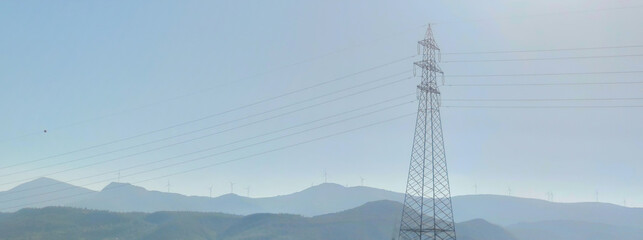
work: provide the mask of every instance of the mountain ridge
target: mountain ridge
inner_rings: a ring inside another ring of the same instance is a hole
[[[369,202],[384,200],[402,202],[405,194],[369,187],[347,187],[337,184],[327,183],[318,185],[290,194],[258,198],[250,198],[232,194],[228,194],[212,198],[200,196],[185,196],[180,194],[146,190],[145,188],[127,183],[111,183],[98,192],[60,182],[60,186],[68,186],[84,196],[68,201],[57,201],[52,203],[35,205],[35,207],[54,206],[65,206],[122,212],[192,211],[197,212],[221,212],[242,215],[258,213],[282,213],[302,215],[310,217],[339,212],[357,207]],[[454,215],[456,221],[461,222],[476,219],[481,219],[504,226],[525,222],[531,222],[557,220],[579,220],[621,226],[643,228],[643,208],[628,208],[606,203],[559,203],[536,199],[523,198],[486,194],[488,195],[469,195],[453,197]],[[28,186],[36,187],[58,181],[51,179],[40,179],[36,181],[24,184],[17,190],[26,190],[18,194],[12,194],[11,190],[0,193],[0,210],[9,207],[4,200],[18,199],[30,196],[26,193],[38,195],[38,191],[53,189],[51,187],[28,190]],[[45,194],[34,200],[46,199],[49,195]],[[34,202],[31,198],[22,202]],[[62,196],[70,190],[64,190]]]
[[[216,213],[172,212],[138,213],[124,213],[63,207],[50,207],[38,209],[24,209],[0,218],[0,239],[160,239],[178,239],[265,240],[303,239],[312,240],[332,239],[337,240],[371,239],[376,240],[389,240],[397,231],[393,226],[397,225],[398,221],[392,212],[400,214],[401,204],[393,201],[377,201],[341,212],[322,216],[310,217],[288,214],[273,214],[263,213],[244,216]],[[506,233],[493,230],[501,227],[479,220],[475,228],[470,228],[466,222],[456,224],[456,228],[460,228],[465,240],[519,240]],[[493,238],[475,236],[477,231],[484,232],[494,232]],[[472,232],[473,238],[467,238],[467,232]],[[373,213],[381,217],[373,219]]]

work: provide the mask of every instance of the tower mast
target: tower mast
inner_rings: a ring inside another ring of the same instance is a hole
[[[417,86],[419,103],[408,177],[399,235],[399,240],[455,240],[456,238],[446,160],[444,147],[439,106],[440,107],[441,98],[436,76],[444,74],[438,65],[439,49],[433,37],[431,26],[429,25],[424,39],[418,42],[422,55],[422,59],[414,64],[421,69],[421,83]]]

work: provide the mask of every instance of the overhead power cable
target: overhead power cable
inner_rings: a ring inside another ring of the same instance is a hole
[[[493,84],[495,83],[485,84],[447,84],[443,86],[450,87],[464,87],[477,86],[484,87],[507,86],[563,86],[586,85],[613,85],[636,84],[642,84],[643,81],[634,81],[630,82],[586,82],[564,83],[499,83]]]
[[[604,72],[574,72],[552,73],[527,73],[505,74],[472,74],[450,75],[445,75],[445,77],[461,78],[472,77],[509,77],[532,76],[550,76],[573,75],[596,75],[619,74],[624,74],[643,73],[643,71],[608,71]]]
[[[129,177],[176,166],[196,161],[210,158],[227,153],[236,151],[278,140],[308,132],[330,126],[345,122],[388,110],[397,107],[405,105],[416,101],[413,100],[369,112],[336,121],[315,127],[284,135],[251,144],[224,151],[195,158],[174,163],[151,169],[148,169],[134,173],[125,175],[122,177]],[[22,200],[26,198],[40,196],[48,194],[55,193],[73,188],[69,188],[59,189],[43,193],[39,193],[34,195],[21,197],[13,199],[2,201],[2,203],[20,200]],[[80,186],[87,186],[108,181],[109,179],[94,182]],[[290,146],[302,145],[300,143],[289,145]],[[360,129],[365,127],[360,127]],[[274,151],[272,150],[268,152]]]
[[[152,149],[123,156],[105,161],[98,162],[82,166],[51,173],[41,177],[70,171],[118,160],[121,160],[125,158],[134,156],[172,146],[188,142],[235,129],[243,128],[256,123],[262,122],[289,114],[293,112],[302,110],[301,108],[293,111],[274,116],[231,128],[226,129],[221,131],[180,142],[167,145]],[[612,101],[635,100],[643,100],[643,98],[555,98],[553,99],[442,99],[446,102],[456,102],[460,101],[471,102],[496,102],[500,101],[523,102],[540,102],[563,101]],[[350,112],[395,100],[403,97],[407,97],[414,94],[414,93],[376,103],[375,104],[349,111]],[[35,178],[30,178],[6,183],[0,185],[5,185],[18,182],[33,180]],[[94,177],[108,174],[115,171],[91,176]],[[320,119],[313,122],[337,116],[337,114],[332,116]],[[77,181],[87,178],[77,178],[70,181]],[[196,152],[192,152],[186,155],[202,152],[201,150]],[[309,106],[302,109],[307,109],[313,106]],[[461,106],[450,106],[456,108]],[[475,106],[478,107],[487,107],[485,106]],[[488,106],[492,108],[497,106]],[[49,186],[40,186],[44,188]],[[26,191],[31,189],[22,189]],[[311,122],[309,122],[304,124],[310,124]],[[171,159],[176,158],[175,157],[169,158]],[[283,131],[283,129],[277,131]],[[349,112],[344,112],[344,114]]]
[[[298,111],[311,108],[312,106],[295,110],[291,112],[264,119],[239,126],[223,130],[193,139],[187,139],[187,140],[159,147],[148,150],[114,158],[71,168],[65,169],[44,175],[40,176],[40,177],[44,177],[52,175],[71,171],[106,163],[124,159],[130,157],[139,155],[150,152],[184,143],[190,142],[194,140],[203,138],[240,128],[249,126],[258,122],[263,122],[273,118],[275,118]],[[320,121],[366,108],[397,100],[404,97],[407,97],[415,93],[407,94],[397,97],[379,102],[357,109],[323,118],[313,121],[276,131],[272,131],[268,133],[246,139],[243,140],[243,141],[275,133],[281,131],[283,131]],[[238,141],[220,146],[203,149],[201,150],[167,158],[162,160],[155,160],[153,163],[161,162],[206,151],[233,144],[240,142]],[[27,181],[33,180],[39,177],[31,177],[24,179],[2,183],[1,185],[5,185]],[[332,101],[336,101],[340,99],[333,99],[316,105],[324,104]],[[103,174],[93,174],[92,176],[105,175]],[[129,169],[131,168],[122,168],[118,171]]]
[[[202,92],[206,92],[233,82],[238,82],[238,80],[242,80],[257,77],[283,69],[320,59],[327,56],[336,54],[359,46],[360,45],[354,45],[328,53],[309,58],[289,64],[284,65],[259,73],[247,77],[241,78],[236,81],[232,81],[212,87],[169,98],[140,106],[115,112],[66,124],[55,127],[48,128],[48,130],[59,130],[93,121],[102,119],[116,115],[143,109],[165,102],[176,100]],[[442,55],[455,55],[478,54],[511,53],[545,52],[571,51],[590,50],[613,49],[638,48],[643,47],[643,45],[624,45],[620,46],[589,47],[575,48],[542,49],[536,50],[510,50],[488,51],[453,52],[443,52]],[[42,133],[39,131],[37,132],[29,133],[0,141],[1,142],[8,140],[16,139]],[[380,38],[378,38],[379,40],[393,36],[393,34],[390,34]],[[399,33],[404,33],[409,31],[410,29],[398,32]],[[426,27],[426,24],[424,24],[418,27]]]
[[[360,127],[337,133],[294,144],[283,147],[254,154],[230,160],[190,169],[166,175],[151,178],[136,182],[134,183],[140,183],[176,175],[182,174],[216,166],[249,158],[273,152],[319,140],[357,130],[383,123],[406,117],[412,116],[416,113],[401,115],[401,116]],[[3,209],[4,210],[19,208],[41,203],[69,198],[84,195],[90,193],[82,193],[80,194],[75,194],[47,200],[18,205]],[[589,107],[593,108],[614,107],[643,107],[643,106],[558,106],[557,107],[568,108]],[[456,108],[460,107],[465,108],[480,108],[484,106],[444,106],[448,108]],[[524,106],[485,106],[483,108],[497,107],[525,108]],[[103,182],[109,180],[103,180],[103,181],[87,184],[90,185]],[[55,191],[43,194],[64,191],[65,189]],[[556,106],[537,106],[540,107],[556,107]],[[119,185],[114,187],[116,188],[125,185]],[[106,189],[106,191],[110,191],[112,189]]]
[[[636,98],[562,98],[540,99],[526,99],[522,98],[516,99],[443,99],[443,101],[451,102],[452,101],[456,102],[460,101],[471,102],[496,102],[500,101],[500,102],[504,101],[517,102],[540,102],[563,101],[611,101],[634,100],[643,100],[643,97]]]
[[[204,88],[184,94],[160,100],[150,103],[132,108],[122,110],[95,117],[81,120],[55,127],[50,127],[49,130],[59,130],[97,120],[102,119],[120,114],[143,109],[162,103],[176,100],[213,90],[224,86],[244,80],[258,77],[296,66],[311,62],[349,50],[365,46],[381,40],[397,36],[413,31],[419,27],[424,27],[427,25],[425,24],[419,26],[413,27],[392,33],[385,34],[378,37],[370,38],[366,41],[341,48],[333,51],[310,57],[297,61],[272,68],[265,71],[256,73],[245,77],[240,78],[210,87]],[[41,130],[28,133],[6,139],[0,140],[1,143],[9,140],[13,140],[35,135],[40,134]]]
[[[540,108],[610,108],[633,107],[643,107],[643,105],[639,106],[443,106],[449,108],[523,108],[527,107]],[[157,170],[174,166],[206,158],[208,158],[228,152],[227,150],[226,152],[222,152],[185,161],[152,169],[142,171],[132,174],[126,175],[126,177]],[[158,179],[194,171],[230,162],[235,160],[235,159],[227,161],[221,162],[187,170],[171,174],[158,177],[155,177],[141,181],[135,182],[138,183]],[[260,144],[289,136],[303,132],[309,131],[323,127],[328,125],[320,126],[313,129],[304,130],[300,132],[282,136],[253,144],[254,145]],[[384,110],[386,109],[383,109],[369,113],[366,113],[362,115],[328,124],[330,125],[349,120]],[[45,193],[38,194],[33,196],[38,196],[66,190],[66,188]],[[83,186],[91,185],[103,182],[108,180],[99,181],[84,185]],[[239,150],[249,146],[245,146],[240,148],[234,149],[229,151]],[[14,206],[6,209],[11,209],[22,206]],[[11,201],[20,200],[25,198],[16,199],[8,200]],[[416,113],[406,114],[406,116],[410,116]],[[54,201],[50,199],[43,202]],[[66,196],[62,198],[72,197],[74,196]],[[34,202],[26,205],[36,204]],[[301,144],[293,144],[297,146]],[[260,154],[267,153],[265,152],[259,153]],[[58,200],[61,198],[57,198],[54,200]],[[273,150],[267,151],[268,152],[272,152]],[[407,102],[406,104],[411,102]]]
[[[162,103],[179,99],[196,94],[205,92],[233,83],[243,80],[261,76],[306,63],[311,62],[352,49],[360,47],[388,38],[411,32],[418,28],[424,28],[429,24],[423,24],[418,26],[373,38],[366,41],[348,46],[332,51],[275,67],[268,70],[211,87],[202,89],[151,103],[136,107],[115,112],[100,116],[82,120],[71,123],[49,128],[51,130],[58,130],[78,125],[97,120],[124,113],[142,109]],[[555,12],[517,16],[513,16],[503,17],[506,19],[538,17],[560,15],[597,12],[602,11],[625,10],[641,8],[643,5],[633,5],[635,6],[581,10],[575,11]],[[447,55],[456,54],[468,54],[491,53],[514,52],[554,51],[588,50],[593,49],[625,48],[632,47],[639,47],[639,45],[633,45],[629,46],[619,46],[597,47],[558,49],[551,50],[501,51],[453,52],[442,53]],[[434,25],[438,25],[458,23],[469,22],[494,21],[502,18],[485,18],[483,19],[470,19],[438,22],[431,23]],[[40,134],[40,130],[30,133],[24,134],[6,139],[0,140],[2,142]]]
[[[239,126],[227,129],[203,136],[189,139],[179,142],[127,155],[100,162],[74,168],[62,170],[47,174],[49,175],[61,173],[79,169],[86,167],[108,162],[114,161],[166,148],[189,142],[222,133],[261,122],[279,117],[296,112],[304,110],[324,104],[335,101],[389,85],[390,83],[394,83],[411,78],[409,78],[398,80],[348,95],[333,99],[313,105],[291,111],[275,116],[263,119]],[[526,101],[578,101],[587,100],[594,101],[635,100],[639,100],[642,98],[585,98],[581,99],[445,99],[445,101]],[[47,168],[81,160],[97,156],[95,155],[86,157],[47,166],[11,173],[4,176],[13,175],[39,169]],[[188,134],[205,130],[228,123],[235,122],[240,119],[236,119],[224,123],[173,136],[169,138],[187,135]],[[28,179],[23,179],[4,183],[0,185],[5,185],[30,180],[34,178],[26,178]],[[132,147],[124,148],[100,154],[98,155],[104,155],[118,151],[129,149]],[[158,140],[154,141],[142,144],[158,142]],[[249,116],[241,118],[242,119],[248,118]],[[313,99],[319,98],[318,96]],[[166,140],[166,138],[160,140]]]
[[[37,162],[44,160],[67,155],[88,150],[121,142],[164,131],[186,125],[212,118],[218,116],[248,108],[254,106],[307,90],[345,79],[367,72],[388,66],[400,62],[414,58],[416,56],[413,55],[368,68],[340,77],[325,81],[292,91],[287,92],[250,103],[223,111],[207,115],[199,118],[186,121],[161,128],[141,133],[131,136],[110,141],[74,150],[32,160],[18,163],[2,167],[0,169],[8,168],[22,165]]]
[[[263,155],[284,150],[306,144],[353,132],[374,126],[379,125],[415,115],[417,113],[413,112],[413,113],[402,115],[355,128],[331,134],[301,142],[262,152],[228,160],[211,164],[204,166],[183,171],[159,177],[147,179],[133,183],[136,184],[170,176],[178,175],[209,168],[230,163],[252,158]],[[83,193],[70,195],[33,202],[18,205],[2,209],[4,211],[33,205],[80,196],[94,193],[92,192],[85,192]],[[109,191],[125,186],[126,185],[118,185],[106,190]]]
[[[144,163],[129,167],[90,176],[73,179],[69,181],[76,181],[114,173],[139,167],[149,165],[149,164],[162,162],[173,159],[207,151],[234,144],[256,138],[291,129],[334,117],[370,107],[393,101],[402,98],[413,95],[416,93],[411,93],[366,106],[344,112],[319,119],[301,124],[251,137],[228,143],[192,152],[155,161],[151,163]],[[571,99],[567,98],[563,99],[560,98],[556,99],[443,99],[447,102],[454,101],[589,101],[587,100],[593,101],[604,100],[608,101],[617,100],[643,100],[643,98],[583,98]],[[448,108],[578,108],[612,108],[635,107],[639,107],[637,106],[444,106]],[[22,189],[14,193],[20,192],[57,185],[59,183],[55,183],[50,185],[31,188]],[[70,170],[72,170],[97,165],[105,162],[100,162],[76,168]],[[246,125],[242,125],[234,128],[242,127]],[[26,179],[21,181],[33,180],[31,179]],[[261,119],[260,121],[265,121],[265,119]],[[118,159],[122,159],[125,157],[120,157]]]
[[[543,52],[550,52],[573,51],[595,50],[616,49],[639,48],[643,48],[643,45],[622,45],[620,46],[613,46],[591,47],[586,47],[564,48],[543,49],[525,50],[509,50],[487,51],[480,51],[458,52],[446,52],[440,53],[443,55],[462,55],[485,54],[490,54],[513,53],[520,53]]]
[[[78,158],[66,161],[39,167],[22,170],[2,175],[4,177],[28,172],[74,162],[98,156],[102,156],[116,152],[127,150],[142,146],[175,138],[210,129],[227,124],[237,122],[252,117],[262,115],[266,113],[272,112],[305,102],[311,101],[348,90],[362,86],[365,84],[361,84],[337,91],[307,99],[306,100],[254,114],[231,120],[225,122],[210,126],[188,132],[143,143],[114,150],[93,155],[88,157]],[[411,79],[413,77],[407,77],[379,85],[325,101],[309,106],[301,108],[278,115],[282,116],[308,109],[318,106],[350,97],[378,89]],[[153,150],[157,150],[196,140],[215,135],[220,133],[229,131],[224,130],[203,136],[156,148]],[[378,79],[369,83],[377,82],[390,77],[400,75],[401,73]],[[152,151],[151,149],[140,153],[131,154],[127,156],[133,156]],[[22,181],[23,180],[1,183],[0,186]],[[61,173],[69,170],[62,170],[51,174]],[[253,123],[259,123],[259,121]],[[117,160],[117,158],[112,160]],[[78,169],[78,167],[73,169]]]
[[[486,18],[470,19],[465,19],[446,21],[439,21],[431,24],[438,26],[448,24],[454,24],[474,22],[485,22],[503,20],[517,19],[526,18],[532,18],[545,17],[565,15],[576,14],[582,14],[589,13],[606,11],[625,10],[635,10],[643,7],[643,5],[631,5],[633,6],[628,6],[608,8],[591,9],[571,11],[564,11],[544,13],[524,15],[520,15],[499,17]]]
[[[379,102],[347,111],[299,124],[277,130],[267,132],[262,134],[216,146],[203,149],[158,160],[154,160],[153,162],[139,164],[125,168],[122,168],[118,170],[111,171],[84,177],[68,180],[72,182],[105,175],[117,173],[123,170],[128,170],[148,165],[154,163],[164,162],[173,159],[207,151],[231,145],[241,142],[261,137],[288,130],[307,125],[339,116],[343,115],[390,102],[414,95],[416,93],[412,93],[389,99]],[[52,184],[41,185],[34,187],[11,191],[11,193],[17,193],[35,189],[49,187],[60,184],[57,182]],[[126,157],[130,157],[130,155],[118,158],[118,159],[122,159]],[[34,180],[33,179],[24,179],[23,181]],[[72,170],[78,169],[77,167]],[[263,119],[259,121],[264,121]]]
[[[626,108],[643,108],[643,105],[622,105],[616,106],[611,106],[441,106],[447,108],[470,108],[493,109],[567,109],[574,108],[581,109],[585,108],[590,109],[594,108],[601,109],[608,109],[613,108],[611,109]]]
[[[190,132],[173,136],[166,138],[125,148],[99,154],[83,158],[75,159],[73,160],[41,167],[34,169],[29,169],[4,175],[5,176],[13,175],[50,167],[77,161],[97,156],[104,155],[115,152],[129,149],[143,145],[145,145],[176,137],[182,136],[208,129],[228,123],[235,122],[240,119],[236,119],[224,123]],[[527,85],[529,86],[534,85],[538,86],[545,85],[576,85],[599,84],[620,84],[617,82],[609,82],[607,83],[546,83],[524,84],[485,84],[483,86],[522,86]],[[189,139],[185,141],[160,147],[154,149],[127,155],[128,156],[133,156],[177,145],[183,143],[203,138],[215,134],[211,134],[193,139]],[[369,89],[336,99],[332,99],[328,101],[315,105],[315,106],[334,101],[353,95],[379,88],[389,85],[389,83]],[[447,85],[448,86],[482,86],[483,84],[462,84],[454,85]],[[24,181],[19,179],[18,181],[8,182],[0,185],[5,185],[17,182]],[[54,174],[68,171],[71,169],[67,169],[50,174]],[[289,112],[290,113],[307,109],[308,107]],[[405,80],[410,78],[398,80],[390,83],[395,83],[399,81]],[[558,99],[546,100],[549,101],[561,101]],[[245,119],[251,116],[242,117],[241,119]],[[534,99],[530,101],[544,101]],[[110,160],[114,161],[120,158],[116,158]],[[354,88],[355,86],[348,88],[349,89]],[[312,98],[317,100],[318,97]],[[642,81],[637,83],[643,83]],[[466,101],[465,99],[460,101]],[[269,110],[270,112],[275,110]],[[28,178],[23,180],[29,180]],[[527,101],[523,99],[522,101]],[[79,168],[74,168],[74,170]],[[323,95],[322,97],[327,95]]]
[[[613,55],[591,56],[583,56],[561,57],[555,57],[533,58],[525,58],[503,59],[493,59],[471,60],[460,60],[446,61],[442,61],[442,63],[458,63],[481,62],[501,62],[524,61],[536,61],[555,60],[559,60],[582,59],[591,59],[610,58],[633,57],[639,57],[643,56],[643,54],[626,54],[624,55]]]

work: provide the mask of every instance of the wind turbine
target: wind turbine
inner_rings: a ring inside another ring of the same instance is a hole
[[[324,170],[324,183],[327,183],[327,172],[328,171]]]

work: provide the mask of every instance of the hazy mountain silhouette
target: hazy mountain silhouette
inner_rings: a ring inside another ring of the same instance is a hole
[[[245,216],[211,213],[177,212],[135,213],[122,213],[54,207],[39,209],[25,209],[12,214],[5,214],[0,220],[0,239],[175,239],[270,240],[298,239],[315,240],[353,240],[358,239],[389,240],[396,235],[397,217],[401,212],[401,204],[393,201],[379,201],[366,204],[360,207],[336,213],[313,217],[306,217],[288,214],[254,214]],[[476,220],[455,225],[464,240],[517,240],[501,228],[481,220]]]
[[[291,194],[273,197],[256,199],[256,204],[271,212],[278,213],[292,213],[310,216],[336,212],[356,207],[372,201],[385,200],[400,201],[404,198],[402,194],[380,189],[365,187],[345,187],[338,184],[328,183],[323,184],[311,187],[302,191]]]
[[[0,200],[0,207],[4,209],[13,205],[39,201],[57,197],[63,197],[71,193],[86,193],[79,197],[40,204],[35,206],[67,206],[92,209],[125,212],[135,211],[140,212],[175,211],[218,212],[243,215],[258,213],[282,213],[312,216],[335,213],[354,208],[369,202],[384,200],[401,202],[404,194],[368,187],[346,187],[336,184],[321,184],[292,194],[263,198],[250,198],[229,194],[213,198],[191,196],[147,190],[143,188],[124,183],[113,183],[98,192],[43,178],[19,186],[6,192],[0,192],[0,199],[20,199],[16,201],[5,202]],[[607,224],[607,225],[643,229],[643,208],[628,208],[606,203],[556,203],[542,200],[493,195],[467,195],[453,197],[454,213],[457,222],[481,219],[503,226],[521,223],[552,221],[572,221]],[[63,191],[49,194],[37,195],[39,193],[52,191],[52,189],[68,189]],[[24,198],[34,194],[38,196],[32,198]],[[45,188],[38,188],[39,186],[52,185]]]
[[[7,191],[0,192],[0,208],[8,210],[16,210],[25,206],[34,207],[53,206],[64,205],[70,202],[81,200],[88,197],[94,191],[84,188],[75,186],[62,182],[48,178],[38,178],[38,179],[19,185]]]
[[[322,215],[310,219],[316,223],[330,225],[334,225],[338,228],[343,228],[358,229],[362,226],[364,232],[372,232],[373,236],[353,236],[353,239],[380,239],[384,236],[390,235],[389,239],[396,237],[399,227],[402,208],[402,204],[398,202],[385,200],[367,203],[357,208],[351,209],[337,213]],[[513,235],[501,227],[492,224],[482,219],[476,219],[470,221],[462,222],[456,224],[457,238],[463,240],[512,240],[516,239]],[[326,239],[333,239],[331,235]],[[362,224],[365,222],[369,223],[368,225]]]
[[[82,200],[66,204],[69,206],[92,209],[105,210],[124,212],[131,212],[135,211],[144,212],[169,211],[190,211],[213,212],[222,212],[240,214],[245,214],[261,212],[262,209],[249,203],[252,199],[247,198],[232,194],[229,194],[214,198],[195,196],[186,196],[174,193],[170,193],[155,191],[149,191],[143,188],[126,183],[111,183],[102,190],[91,195]]]
[[[79,201],[69,203],[68,206],[102,210],[119,211],[140,211],[144,212],[165,211],[188,211],[221,212],[245,215],[255,213],[286,213],[310,216],[336,212],[356,207],[371,201],[384,200],[398,200],[402,198],[401,194],[374,188],[362,187],[353,187],[349,188],[336,184],[322,184],[291,194],[265,198],[249,198],[232,194],[228,194],[214,198],[204,197],[186,196],[178,194],[153,191],[148,191],[143,188],[124,183],[111,183],[102,190]]]
[[[578,221],[543,221],[541,222],[536,222],[516,224],[506,227],[510,232],[522,240],[539,240],[543,239],[552,240],[603,240],[607,239],[630,240],[638,240],[643,239],[643,229],[639,229],[632,227],[616,226],[598,223],[593,223]]]
[[[505,226],[516,223],[561,220],[602,223],[605,224],[633,227],[643,229],[643,208],[629,208],[607,203],[558,203],[535,199],[493,195],[469,195],[454,197],[453,201],[454,205],[454,213],[457,221],[471,220],[477,218],[482,218],[493,223]]]
[[[482,219],[476,219],[468,221],[456,225],[456,229],[457,239],[462,240],[472,240],[476,239],[485,240],[510,240],[517,239],[524,240],[520,238],[516,238],[513,234],[501,227],[490,223]]]

